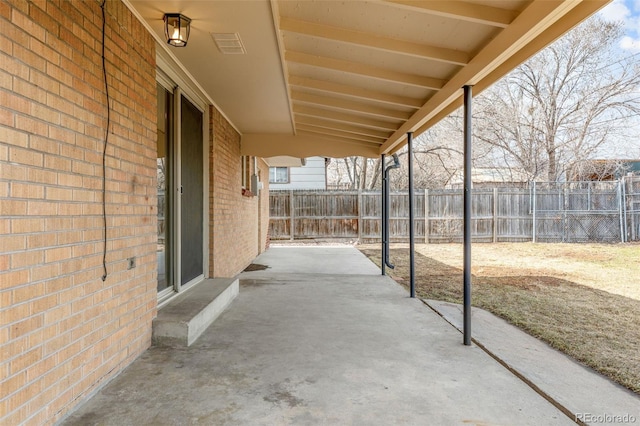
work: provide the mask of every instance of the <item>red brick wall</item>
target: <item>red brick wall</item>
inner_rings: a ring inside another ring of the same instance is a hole
[[[265,199],[268,204],[268,190],[263,191],[261,197],[243,195],[242,190],[241,144],[241,137],[213,105],[210,109],[211,126],[210,187],[211,191],[210,208],[211,215],[210,220],[210,275],[216,277],[231,277],[242,271],[265,248],[266,229],[268,229],[268,220],[261,221],[259,230],[259,216]],[[263,164],[261,172],[264,180],[268,181],[268,169],[264,170],[264,162],[258,161]],[[252,158],[251,163],[251,173],[254,173],[254,162]]]
[[[94,0],[47,1],[1,0],[0,5],[0,390],[0,424],[46,424],[57,420],[97,386],[120,371],[150,345],[151,320],[156,313],[156,149],[155,46],[152,38],[120,1],[107,1],[107,66],[112,108],[112,131],[107,150],[108,278],[102,282],[102,154],[106,115],[101,56],[101,2]],[[127,271],[127,258],[137,256],[137,267]]]

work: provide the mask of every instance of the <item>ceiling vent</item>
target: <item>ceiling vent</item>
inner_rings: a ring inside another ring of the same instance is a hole
[[[210,33],[217,46],[220,52],[224,54],[245,54],[246,50],[238,33]]]

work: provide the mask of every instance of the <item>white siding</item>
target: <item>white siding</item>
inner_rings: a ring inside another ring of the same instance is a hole
[[[289,183],[285,184],[270,183],[269,187],[273,190],[292,189],[326,189],[325,165],[325,161],[324,157],[311,157],[306,159],[306,165],[299,167],[293,167],[289,168]]]

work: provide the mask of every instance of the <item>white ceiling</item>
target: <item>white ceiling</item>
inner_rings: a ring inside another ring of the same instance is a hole
[[[364,155],[372,157],[396,151],[404,144],[406,132],[422,132],[460,105],[463,85],[474,85],[474,93],[479,93],[516,66],[604,5],[608,0],[582,0],[428,1],[390,0],[386,1],[202,0],[198,1],[176,0],[152,1],[129,0],[129,6],[155,34],[158,40],[164,40],[162,14],[179,12],[192,19],[190,38],[185,48],[168,48],[242,135],[243,153],[265,157],[287,155],[296,157]],[[247,52],[243,55],[221,54],[210,33],[238,33]]]

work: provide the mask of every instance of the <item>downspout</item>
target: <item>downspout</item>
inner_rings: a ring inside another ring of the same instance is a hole
[[[389,255],[390,234],[389,229],[389,215],[390,193],[389,187],[390,187],[388,178],[390,169],[396,169],[400,167],[399,159],[397,154],[393,154],[394,163],[388,166],[384,170],[384,176],[383,178],[386,183],[384,186],[384,204],[383,209],[384,233],[384,242],[385,250],[384,262],[388,268],[393,269],[396,267],[390,262]]]

